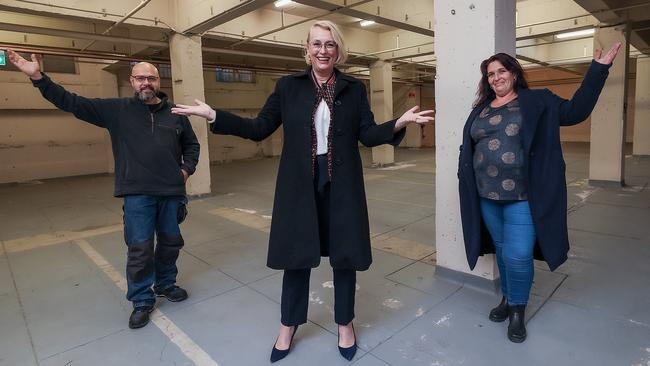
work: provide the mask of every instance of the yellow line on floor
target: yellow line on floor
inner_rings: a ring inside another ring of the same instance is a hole
[[[151,321],[174,343],[180,348],[181,352],[197,366],[219,366],[217,362],[212,359],[211,356],[202,349],[185,333],[177,326],[159,309],[155,309],[152,313]],[[80,239],[74,241],[84,252],[123,292],[127,292],[127,286],[126,279],[98,252],[86,241],[86,240]]]
[[[269,233],[270,229],[271,220],[253,212],[255,211],[249,211],[241,209],[229,208],[220,208],[208,211],[209,214],[215,215],[236,223],[264,232]]]
[[[415,260],[421,260],[435,253],[435,249],[430,246],[416,242],[386,235],[380,235],[371,239],[371,243],[372,247],[396,255]],[[237,223],[247,227],[269,233],[270,220],[258,214],[254,211],[250,210],[234,208],[219,208],[209,211],[209,213]],[[422,263],[435,264],[435,256],[433,261],[430,259]]]
[[[402,184],[420,185],[429,186],[435,186],[435,183],[418,182],[405,180],[391,179],[383,179],[384,182],[388,182]]]
[[[103,227],[80,231],[59,231],[52,233],[43,234],[4,241],[4,245],[7,253],[11,253],[29,250],[74,240],[81,239],[114,232],[123,230],[123,224],[116,224]]]
[[[373,248],[414,260],[420,260],[435,253],[435,249],[433,247],[413,241],[385,235],[381,235],[376,237],[372,238],[371,244]]]
[[[363,177],[365,182],[372,181],[377,179],[381,179],[386,177],[386,175],[374,174],[370,173],[366,173]]]
[[[127,284],[126,280],[105,258],[90,245],[88,241],[81,239],[74,241],[93,262],[113,281],[118,288],[124,292],[128,291],[127,290]]]
[[[424,208],[435,209],[435,206],[428,205],[424,205],[416,203],[402,201],[394,200],[379,198],[369,196],[366,198],[370,201],[374,200],[375,201],[379,201],[393,203],[411,206]]]

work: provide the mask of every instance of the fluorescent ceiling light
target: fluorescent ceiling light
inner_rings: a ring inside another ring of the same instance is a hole
[[[595,30],[594,28],[589,28],[591,29],[586,29],[582,30],[563,33],[558,34],[555,36],[557,39],[561,39],[581,36],[590,35],[594,34]]]
[[[279,0],[274,2],[275,7],[284,7],[289,5],[293,3],[293,1],[291,0]]]
[[[371,20],[363,20],[359,22],[362,27],[371,26],[369,25],[375,24],[375,21]]]

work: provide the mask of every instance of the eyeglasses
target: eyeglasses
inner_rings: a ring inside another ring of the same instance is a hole
[[[331,51],[337,48],[337,44],[334,42],[325,42],[324,44],[319,41],[315,41],[310,43],[310,47],[315,50],[320,50],[324,46],[326,51]]]
[[[147,81],[150,83],[151,83],[155,82],[159,80],[159,77],[157,76],[139,76],[131,75],[131,77],[135,79],[137,82],[142,83],[146,80]]]

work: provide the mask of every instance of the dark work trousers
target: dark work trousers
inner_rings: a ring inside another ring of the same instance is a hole
[[[127,283],[127,299],[132,302],[134,307],[155,305],[155,291],[162,291],[175,285],[178,272],[176,262],[184,242],[180,232],[179,223],[179,211],[183,210],[186,203],[186,196],[126,195],[124,199],[124,231],[128,252],[126,271]],[[154,248],[154,233],[157,237],[157,244]]]
[[[284,270],[281,303],[281,323],[286,326],[293,326],[306,323],[309,299],[309,288],[311,268],[305,269]],[[327,155],[319,155],[317,158],[314,181],[314,185],[319,225],[319,236],[321,247],[321,254],[325,256],[329,255],[329,221],[330,209],[329,204],[330,186],[327,173]],[[352,269],[333,269],[333,277],[335,297],[335,322],[340,325],[346,325],[354,319],[354,313],[356,278],[356,271]]]

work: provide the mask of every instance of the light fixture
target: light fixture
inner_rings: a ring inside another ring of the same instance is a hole
[[[595,30],[594,28],[589,28],[591,29],[586,29],[558,34],[554,36],[558,39],[562,39],[576,37],[590,35],[594,34]]]
[[[364,20],[360,21],[360,26],[364,27],[369,26],[375,24],[375,21],[371,20]]]
[[[294,3],[292,0],[278,0],[274,2],[275,7],[279,8],[280,7],[284,7]]]

